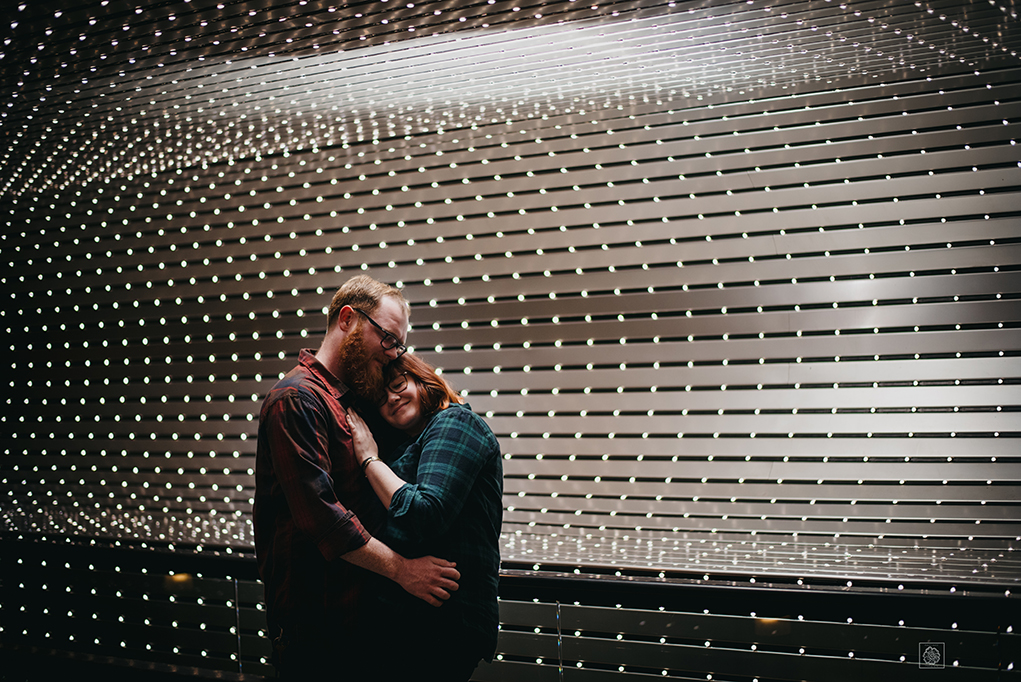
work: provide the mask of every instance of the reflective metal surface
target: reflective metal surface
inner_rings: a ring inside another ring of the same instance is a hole
[[[318,346],[331,293],[349,276],[363,271],[403,286],[413,308],[409,344],[443,371],[499,435],[506,457],[504,560],[558,566],[626,566],[723,573],[980,581],[1013,586],[1021,577],[1013,552],[1021,536],[1018,508],[1021,259],[1017,3],[1010,2],[551,2],[539,5],[367,2],[344,5],[198,1],[143,6],[114,0],[86,4],[21,2],[4,9],[0,36],[0,188],[7,401],[1,418],[0,525],[9,532],[169,541],[177,547],[251,548],[250,505],[258,404],[301,347]]]

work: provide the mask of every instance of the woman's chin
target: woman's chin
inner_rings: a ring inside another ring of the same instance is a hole
[[[398,430],[407,432],[408,430],[409,419],[405,418],[400,411],[389,415],[385,415],[383,418],[389,425]]]

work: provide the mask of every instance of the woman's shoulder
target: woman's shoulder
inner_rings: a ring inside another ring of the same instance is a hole
[[[482,434],[496,443],[496,439],[488,425],[481,416],[473,412],[469,404],[465,403],[460,404],[452,403],[448,408],[438,411],[433,417],[426,430],[434,428],[441,429],[454,427],[473,431]]]
[[[447,408],[437,411],[432,419],[435,421],[455,421],[481,425],[485,426],[484,420],[477,414],[473,411],[468,403],[451,403]]]

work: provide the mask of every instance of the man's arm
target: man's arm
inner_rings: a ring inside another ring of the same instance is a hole
[[[336,496],[327,457],[328,445],[324,442],[327,420],[320,405],[313,400],[303,400],[299,391],[290,391],[273,403],[271,410],[261,415],[260,437],[265,436],[277,481],[283,491],[296,528],[313,540],[328,561],[343,559],[395,581],[411,594],[435,606],[441,605],[457,587],[456,581],[460,576],[452,563],[431,557],[408,560],[368,534],[355,515],[343,506]]]
[[[340,556],[342,559],[395,581],[410,594],[423,600],[435,607],[441,606],[458,587],[457,580],[461,577],[453,562],[429,556],[409,560],[398,554],[376,538],[371,538],[367,544]]]

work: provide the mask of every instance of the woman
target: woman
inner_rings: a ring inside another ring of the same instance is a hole
[[[499,562],[499,537],[502,518],[502,461],[498,441],[490,429],[432,367],[410,352],[391,363],[386,372],[386,393],[379,409],[384,420],[411,438],[387,463],[380,459],[370,431],[359,417],[349,410],[355,453],[374,491],[388,510],[386,527],[378,537],[401,555],[412,558],[429,554],[454,561],[461,576],[458,588],[441,608],[434,608],[390,585],[382,587],[380,625],[389,645],[383,648],[394,679],[403,671],[417,679],[468,680],[480,659],[491,660],[496,646],[498,623],[497,590]]]

